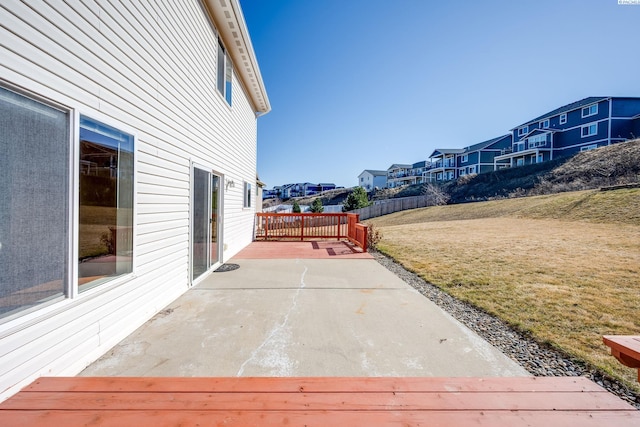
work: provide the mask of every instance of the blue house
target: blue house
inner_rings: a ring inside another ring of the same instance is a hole
[[[411,164],[392,164],[387,170],[386,184],[388,188],[394,188],[409,185],[419,184],[424,182],[424,174],[430,167],[430,162],[426,161],[421,161]]]
[[[636,138],[640,135],[640,98],[622,97],[589,97],[556,109],[511,129],[513,145],[495,158],[495,169],[538,163],[596,148]]]
[[[460,149],[437,149],[429,156],[431,160],[431,166],[425,173],[425,182],[452,180],[465,175],[488,172],[494,170],[494,159],[502,154],[504,150],[510,148],[512,144],[512,138],[511,134],[506,134],[489,140]]]

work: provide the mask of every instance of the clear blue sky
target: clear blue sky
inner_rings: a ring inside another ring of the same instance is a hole
[[[387,169],[392,163],[412,163],[426,159],[435,148],[460,148],[499,136],[522,123],[561,106],[589,96],[640,96],[640,6],[622,6],[615,0],[240,0],[273,110],[258,120],[258,173],[268,188],[291,182],[331,182],[348,187],[357,185],[357,176],[365,169]]]

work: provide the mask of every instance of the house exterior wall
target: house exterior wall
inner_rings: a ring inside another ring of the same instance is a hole
[[[197,0],[161,4],[153,1],[122,0],[115,8],[114,3],[87,0],[82,2],[41,2],[36,9],[16,0],[3,5],[3,18],[0,23],[0,83],[29,95],[46,99],[69,108],[71,118],[72,140],[77,140],[78,115],[84,115],[135,135],[135,166],[134,269],[132,274],[101,284],[90,290],[42,306],[23,315],[0,320],[0,401],[41,375],[75,375],[189,288],[191,167],[193,161],[222,175],[223,262],[251,242],[255,207],[243,208],[243,182],[255,183],[257,127],[255,109],[235,71],[232,82],[232,106],[216,89],[217,34],[205,6]]]
[[[385,188],[387,183],[387,179],[386,175],[375,175],[370,172],[366,170],[358,176],[358,185],[364,188],[368,191],[371,191],[377,187],[380,188]]]

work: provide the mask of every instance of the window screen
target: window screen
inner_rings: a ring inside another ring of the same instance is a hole
[[[0,87],[0,189],[0,317],[32,307],[42,302],[64,295],[67,278],[66,264],[68,259],[69,141],[69,120],[68,113]]]

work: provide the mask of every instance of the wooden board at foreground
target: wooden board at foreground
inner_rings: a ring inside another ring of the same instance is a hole
[[[0,425],[51,426],[57,425],[136,426],[323,426],[332,425],[373,427],[382,426],[531,426],[551,427],[566,426],[640,426],[640,412],[587,379],[582,377],[462,378],[344,378],[337,377],[291,378],[176,378],[78,377],[74,378],[40,378],[0,405]]]

